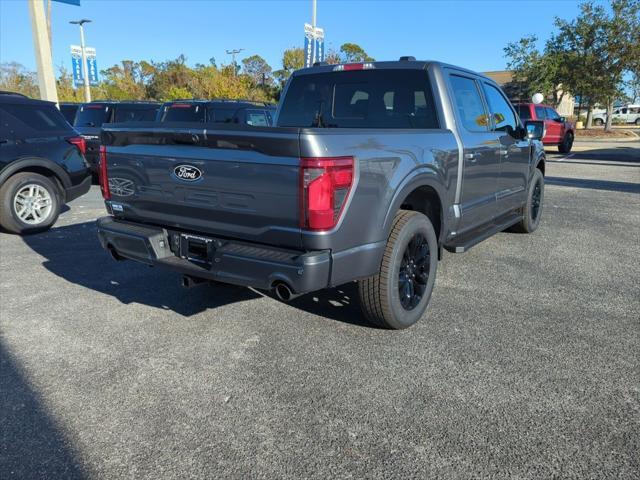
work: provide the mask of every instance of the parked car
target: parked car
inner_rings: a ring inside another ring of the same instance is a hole
[[[86,142],[86,158],[90,165],[93,174],[97,177],[97,165],[100,140],[100,131],[103,124],[108,123],[151,121],[156,117],[160,104],[156,102],[140,101],[97,101],[81,104],[76,115],[73,125],[80,133]]]
[[[640,105],[627,105],[627,106],[614,109],[612,113],[612,121],[618,121],[619,123],[640,125]],[[607,112],[601,112],[593,115],[593,121],[594,125],[602,126],[606,123],[607,117]]]
[[[557,146],[560,153],[568,153],[571,151],[575,137],[575,123],[569,121],[564,117],[559,115],[553,107],[548,105],[528,103],[516,104],[516,108],[522,120],[535,120],[544,121],[545,131],[542,142],[546,146]]]
[[[218,99],[216,100],[180,100],[164,103],[158,113],[157,120],[161,122],[186,122],[209,123],[228,123],[243,124],[255,126],[272,126],[276,107],[268,103],[245,100],[228,100]]]
[[[74,122],[75,116],[80,105],[79,103],[64,102],[59,104],[59,108],[61,112],[69,124],[73,126]]]
[[[100,182],[109,216],[98,219],[98,233],[102,245],[116,260],[128,259],[181,271],[185,286],[211,280],[272,290],[282,299],[358,280],[361,308],[372,322],[386,328],[405,328],[418,321],[428,306],[442,249],[461,253],[497,232],[510,228],[531,233],[539,226],[543,206],[545,155],[541,143],[544,122],[530,121],[522,125],[508,99],[493,80],[463,68],[404,57],[399,61],[316,66],[294,72],[280,101],[276,128],[239,128],[233,125],[160,127],[156,124],[111,124],[104,127]],[[129,179],[133,185],[124,194],[111,189],[111,179]]]
[[[54,103],[31,99],[25,96],[8,92],[0,92],[0,225],[8,231],[20,234],[46,230],[55,223],[64,204],[86,193],[92,184],[89,169],[84,157],[85,141],[67,122]]]

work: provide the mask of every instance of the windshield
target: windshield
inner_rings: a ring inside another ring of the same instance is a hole
[[[385,69],[383,70],[367,70],[343,71],[300,75],[293,77],[286,93],[278,120],[278,126],[308,127],[357,128],[439,128],[428,76],[424,70]]]
[[[85,127],[100,127],[103,123],[107,121],[110,110],[109,106],[101,104],[90,104],[86,105],[82,105],[79,109],[75,117],[74,126]]]
[[[203,105],[191,103],[174,103],[162,107],[162,113],[160,119],[161,122],[205,122],[205,109]]]

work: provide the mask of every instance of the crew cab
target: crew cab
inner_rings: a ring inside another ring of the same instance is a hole
[[[542,104],[524,103],[515,105],[522,120],[536,120],[543,121],[545,130],[542,141],[545,146],[557,146],[560,153],[568,154],[571,151],[575,137],[575,124],[569,121],[564,117],[559,115],[556,110],[551,106]]]
[[[545,158],[541,143],[543,123],[532,121],[522,126],[511,104],[494,81],[469,70],[441,63],[404,57],[399,61],[332,65],[321,64],[294,72],[285,87],[276,117],[276,126],[272,128],[209,123],[117,124],[103,126],[99,181],[109,215],[97,220],[100,243],[117,260],[129,259],[181,272],[185,286],[211,280],[273,291],[281,300],[357,280],[361,307],[369,321],[386,328],[403,329],[415,323],[427,309],[443,249],[462,253],[493,234],[509,228],[532,233],[539,225],[543,206]]]
[[[21,234],[38,232],[48,229],[55,223],[64,204],[86,193],[91,185],[91,176],[84,157],[85,141],[70,125],[54,103],[29,98],[23,95],[9,92],[0,92],[0,225],[9,232]]]
[[[621,123],[622,124],[634,124],[640,126],[640,105],[628,105],[621,107],[615,108],[612,113],[612,121]],[[607,119],[607,112],[601,112],[593,115],[593,121],[594,125],[601,126],[605,124]]]
[[[256,102],[249,100],[230,100],[226,99],[204,100],[191,100],[178,100],[164,103],[158,112],[157,121],[162,122],[188,122],[211,123],[228,123],[243,124],[255,126],[272,126],[275,107],[271,104],[263,102]]]
[[[73,125],[86,141],[86,157],[93,174],[97,177],[97,169],[98,153],[100,142],[100,131],[103,124],[113,122],[117,123],[126,122],[153,121],[157,114],[160,104],[156,102],[144,101],[96,101],[80,105],[75,116]]]

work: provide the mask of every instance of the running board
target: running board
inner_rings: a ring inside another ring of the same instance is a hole
[[[495,234],[505,230],[519,222],[523,217],[515,212],[505,217],[498,219],[498,223],[489,223],[479,229],[464,234],[459,237],[452,239],[451,243],[445,244],[444,248],[449,251],[455,253],[462,253],[470,249],[470,248],[483,241]]]

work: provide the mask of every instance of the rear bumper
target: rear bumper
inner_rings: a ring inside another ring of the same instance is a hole
[[[92,180],[91,176],[87,176],[82,182],[77,185],[72,186],[65,189],[65,201],[69,202],[87,193],[92,185]]]
[[[330,284],[331,265],[332,261],[330,251],[326,250],[306,253],[266,246],[209,237],[212,247],[210,263],[197,262],[180,256],[180,238],[182,232],[117,220],[109,216],[98,219],[97,223],[99,239],[103,247],[116,256],[130,259],[151,265],[163,266],[187,275],[233,284],[269,290],[278,282],[284,282],[296,293],[305,293],[325,288]]]

